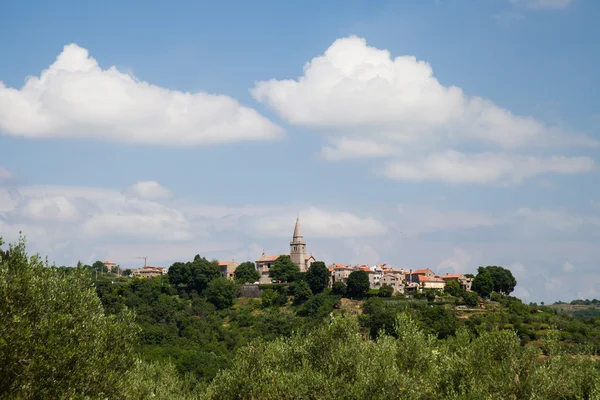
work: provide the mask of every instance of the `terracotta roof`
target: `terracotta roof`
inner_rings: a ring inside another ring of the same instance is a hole
[[[419,279],[419,281],[422,282],[443,282],[443,280],[438,278],[439,277],[430,278],[426,276],[421,276],[420,274]]]
[[[427,269],[419,269],[421,270],[416,270],[411,273],[414,274],[418,274],[416,275],[422,274],[426,274],[431,270]]]
[[[105,265],[109,264],[110,265],[116,265],[114,262],[106,261],[101,262]]]
[[[443,279],[454,279],[459,278],[463,276],[463,274],[448,274],[440,277]]]
[[[281,256],[279,255],[272,255],[266,256],[268,255],[264,255],[256,262],[266,262],[275,261]]]
[[[229,265],[233,263],[233,261],[221,261],[217,264],[220,266],[225,266]]]

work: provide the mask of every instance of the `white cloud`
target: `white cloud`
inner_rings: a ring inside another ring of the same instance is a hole
[[[447,182],[484,184],[500,181],[518,182],[545,173],[571,174],[591,171],[596,165],[589,157],[533,157],[505,152],[535,147],[547,149],[568,146],[600,146],[599,142],[591,138],[548,125],[531,117],[517,115],[484,98],[466,95],[459,87],[442,85],[436,78],[430,65],[411,56],[392,57],[389,51],[368,46],[363,38],[352,36],[336,40],[323,54],[314,58],[304,66],[303,75],[296,79],[260,81],[250,90],[253,97],[278,112],[281,117],[292,124],[320,129],[327,137],[320,155],[327,160],[336,161],[360,158],[389,158],[390,162],[385,165],[382,176],[413,181],[440,180]],[[503,151],[464,154],[451,149],[470,143],[486,148],[497,147]]]
[[[566,8],[574,2],[574,0],[511,0],[511,3],[524,6],[528,8],[535,9],[561,9]]]
[[[574,174],[594,171],[598,167],[590,157],[550,157],[546,158],[527,156],[529,157],[500,153],[465,154],[450,150],[443,153],[436,153],[416,162],[401,162],[393,161],[388,163],[380,170],[381,174],[390,178],[401,180],[420,182],[427,181],[439,181],[451,183],[520,183],[528,178],[547,173]]]
[[[575,270],[575,266],[572,264],[568,262],[567,262],[563,264],[562,269],[563,271],[567,272],[571,272]]]
[[[314,58],[304,66],[304,75],[295,80],[274,80],[257,82],[251,92],[256,100],[266,103],[288,121],[294,124],[321,128],[346,134],[354,133],[362,137],[381,140],[391,143],[405,143],[430,138],[475,140],[509,149],[532,145],[542,145],[551,141],[564,143],[574,141],[584,144],[597,144],[590,139],[582,138],[566,138],[558,129],[548,127],[533,118],[518,116],[480,97],[468,97],[456,86],[444,87],[434,76],[430,65],[411,56],[392,57],[388,51],[367,46],[365,39],[353,36],[336,40],[323,55]]]
[[[168,189],[167,189],[155,181],[140,181],[127,188],[124,192],[126,195],[135,196],[142,199],[157,199],[168,198],[171,194]]]
[[[80,216],[77,208],[70,200],[63,196],[57,196],[55,197],[49,197],[31,198],[25,203],[21,212],[25,218],[38,221],[71,221],[76,219]]]
[[[281,128],[251,108],[242,106],[233,98],[201,92],[191,93],[172,90],[138,80],[132,75],[118,71],[114,66],[103,70],[94,58],[90,57],[87,50],[75,44],[68,44],[54,63],[38,77],[29,77],[21,89],[8,88],[0,81],[0,131],[10,135],[30,137],[88,137],[112,141],[170,145],[202,145],[243,140],[266,140],[279,138],[283,132]]]

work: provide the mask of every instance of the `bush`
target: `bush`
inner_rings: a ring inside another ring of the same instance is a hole
[[[313,294],[308,284],[304,281],[300,281],[295,284],[294,291],[294,304],[301,304],[310,298]]]
[[[352,297],[363,297],[368,290],[370,285],[369,278],[368,274],[363,271],[354,271],[350,273],[347,282],[347,294]]]
[[[329,295],[322,293],[314,296],[307,300],[297,312],[298,315],[303,316],[309,316],[318,318],[322,318],[332,312],[334,308],[338,305],[340,298],[339,296]]]
[[[334,295],[343,296],[346,294],[347,288],[345,283],[341,281],[338,281],[333,283],[331,293]]]
[[[287,296],[283,295],[278,291],[271,289],[267,289],[262,292],[262,303],[263,307],[280,306],[284,306],[287,302]]]
[[[234,282],[226,278],[221,277],[210,282],[205,292],[208,301],[214,305],[218,309],[225,309],[232,306],[237,292],[237,287]]]
[[[465,292],[461,295],[466,305],[471,306],[477,306],[479,301],[479,296],[474,292]]]
[[[393,296],[394,290],[392,286],[385,284],[381,286],[378,293],[380,297],[386,297],[388,298]]]

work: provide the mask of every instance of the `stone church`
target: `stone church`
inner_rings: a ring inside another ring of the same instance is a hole
[[[292,240],[290,243],[290,251],[289,255],[292,262],[299,268],[301,272],[306,272],[307,270],[315,259],[312,255],[306,256],[306,245],[300,227],[299,216],[296,221]],[[256,267],[261,275],[260,283],[269,283],[272,281],[269,277],[269,269],[282,254],[278,255],[266,255],[263,253],[259,260],[256,261]]]

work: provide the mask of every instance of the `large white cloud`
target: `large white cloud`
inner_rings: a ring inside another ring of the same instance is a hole
[[[279,138],[282,134],[282,129],[253,109],[240,105],[236,100],[226,96],[210,94],[202,92],[192,93],[171,90],[142,81],[113,67],[102,69],[94,58],[90,57],[87,50],[75,44],[68,44],[54,63],[38,77],[29,77],[21,89],[8,88],[0,81],[0,132],[11,135],[31,137],[89,137],[115,141],[170,145],[202,145],[243,140],[265,140]]]
[[[416,181],[437,180],[455,183],[487,183],[503,180],[519,181],[544,173],[577,173],[590,171],[595,163],[589,158],[552,156],[548,158],[526,157],[521,154],[524,150],[534,147],[546,150],[567,145],[598,146],[598,141],[583,135],[547,125],[531,117],[517,115],[484,98],[468,96],[457,86],[443,86],[434,76],[430,65],[411,56],[392,57],[388,51],[368,46],[363,38],[352,36],[335,41],[325,52],[305,65],[303,75],[295,80],[273,80],[257,82],[251,92],[255,99],[268,105],[290,123],[321,130],[326,136],[326,143],[320,155],[332,161],[356,158],[386,158],[395,159],[386,168],[386,176]],[[485,152],[463,155],[456,151],[447,150],[469,144],[485,148]],[[498,148],[503,152],[517,151],[521,153],[491,153],[488,148]],[[519,170],[507,165],[514,161],[520,166]],[[472,171],[483,166],[483,171]]]

